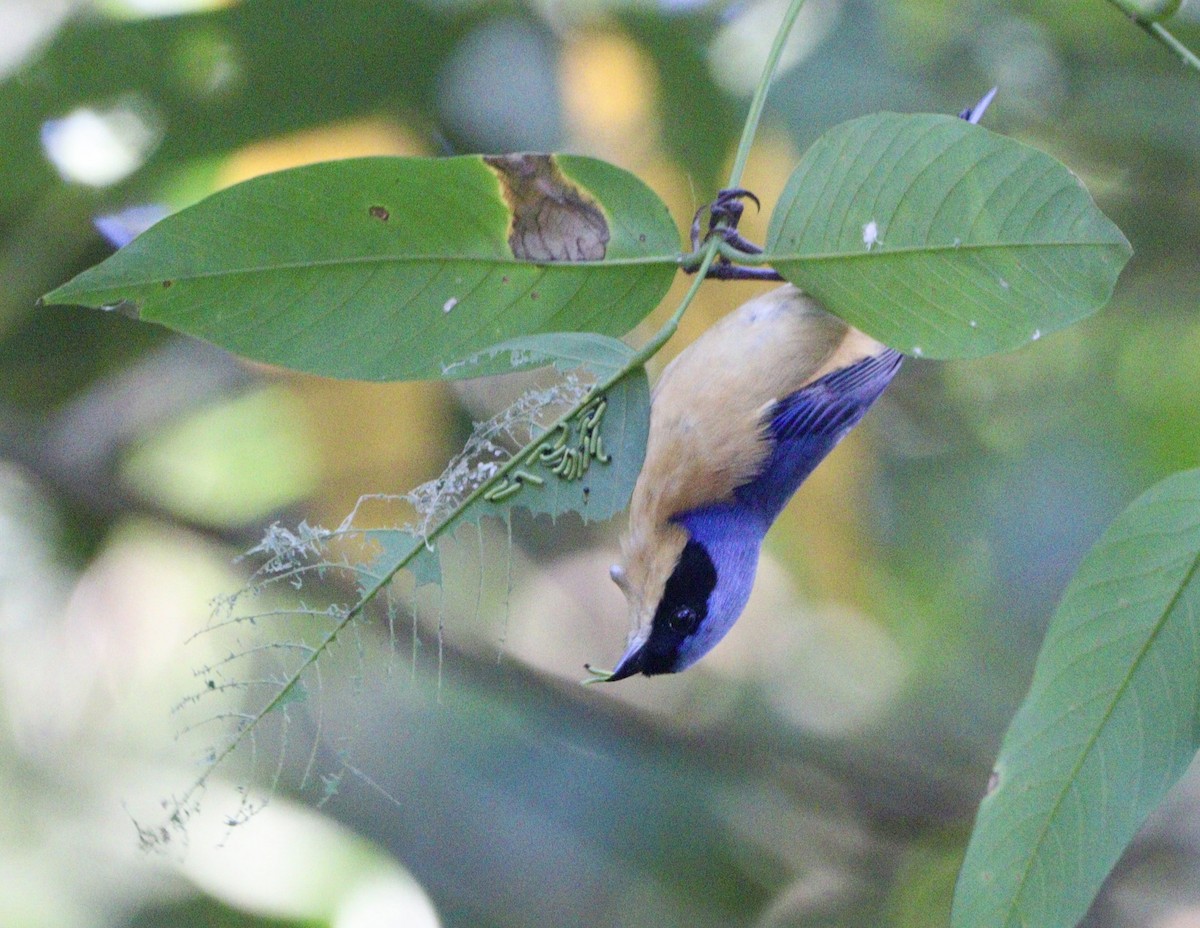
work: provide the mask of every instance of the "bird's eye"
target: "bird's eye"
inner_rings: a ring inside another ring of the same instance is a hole
[[[698,623],[698,614],[694,608],[685,605],[678,607],[671,613],[669,623],[671,630],[677,633],[686,635],[694,631]]]

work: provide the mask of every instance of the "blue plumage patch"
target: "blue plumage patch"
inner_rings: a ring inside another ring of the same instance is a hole
[[[777,403],[770,416],[770,430],[776,442],[788,442],[809,437],[829,436],[853,426],[891,381],[901,361],[901,354],[889,349],[825,376]]]
[[[733,491],[745,511],[769,526],[802,482],[862,417],[891,381],[901,363],[901,354],[889,349],[829,374],[778,402],[767,417],[774,446],[757,477]]]

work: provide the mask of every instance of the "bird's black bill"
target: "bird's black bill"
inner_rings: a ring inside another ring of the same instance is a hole
[[[603,682],[615,682],[638,674],[643,671],[643,648],[639,647],[626,655],[617,666],[609,677]]]

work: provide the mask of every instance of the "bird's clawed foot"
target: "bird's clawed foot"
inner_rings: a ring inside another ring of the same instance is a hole
[[[732,248],[747,255],[760,255],[764,249],[741,236],[737,229],[744,210],[743,200],[751,200],[757,208],[761,208],[760,201],[751,191],[741,188],[727,188],[719,191],[714,201],[697,210],[693,219],[690,238],[693,252],[698,251],[703,243],[715,235]],[[723,253],[710,268],[706,276],[717,279],[766,280],[778,281],[783,279],[775,270],[763,267],[746,267],[735,264]],[[702,218],[706,211],[709,217],[706,231],[701,235]]]
[[[694,216],[691,228],[691,242],[693,250],[698,250],[704,240],[715,234],[737,249],[752,254],[761,254],[761,248],[745,239],[736,231],[744,210],[743,199],[748,199],[754,202],[756,208],[761,208],[760,200],[751,192],[742,188],[730,188],[719,191],[714,201],[699,208]],[[708,227],[702,239],[700,232],[702,215],[707,211],[709,215]]]

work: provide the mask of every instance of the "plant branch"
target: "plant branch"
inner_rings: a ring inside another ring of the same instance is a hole
[[[766,97],[787,40],[805,0],[792,0],[777,30],[749,107],[727,185],[713,202],[697,211],[692,228],[692,251],[680,257],[678,266],[688,273],[696,273],[700,265],[704,267],[699,276],[703,280],[712,264],[708,257],[713,252],[698,248],[700,218],[707,209],[709,213],[709,238],[723,239],[720,259],[712,277],[724,279],[748,279],[781,280],[781,276],[768,269],[742,271],[736,264],[742,253],[756,254],[762,251],[736,234],[736,229],[742,210],[740,199],[749,198],[758,206],[758,199],[750,192],[741,188],[741,181],[765,105]]]
[[[742,134],[731,171],[727,188],[736,188],[741,186],[741,180],[764,107],[768,90],[773,78],[785,44],[802,6],[806,0],[792,0],[780,24],[771,47],[748,111]]]
[[[1200,58],[1158,22],[1148,22],[1134,17],[1134,22],[1151,36],[1159,41],[1178,56],[1184,64],[1200,73]]]
[[[1200,73],[1200,58],[1186,46],[1155,18],[1146,18],[1139,9],[1139,4],[1130,0],[1108,0],[1136,25],[1175,54],[1188,67]],[[1163,11],[1164,15],[1170,15],[1176,5],[1172,5]]]
[[[607,388],[637,367],[641,367],[660,350],[675,333],[682,316],[698,292],[707,272],[717,257],[721,241],[714,237],[707,244],[702,252],[703,256],[696,275],[676,310],[669,319],[650,341],[639,350],[628,363],[604,388]]]

